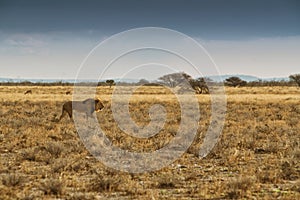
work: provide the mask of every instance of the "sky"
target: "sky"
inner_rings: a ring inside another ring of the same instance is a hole
[[[175,71],[186,71],[193,76],[199,75],[177,56],[157,50],[143,50],[129,54],[118,61],[102,75],[107,66],[104,60],[120,53],[119,49],[130,47],[138,40],[150,41],[154,43],[163,43],[167,49],[179,47],[185,49],[185,55],[199,58],[196,66],[202,75],[229,74],[244,74],[257,76],[262,78],[277,77],[285,77],[295,73],[300,73],[300,1],[294,0],[181,0],[142,1],[138,0],[61,0],[29,0],[25,1],[7,0],[0,0],[0,78],[37,78],[74,79],[85,70],[82,64],[85,59],[91,65],[89,73],[84,73],[81,78],[116,78],[121,77],[155,79],[164,74]],[[178,32],[198,42],[203,48],[202,52],[195,51],[188,42],[182,42],[180,37],[160,38],[152,35],[148,32],[141,35],[130,36],[122,40],[115,39],[119,44],[114,46],[114,38],[129,30],[143,27],[161,27],[160,31],[169,30],[173,33]],[[101,42],[105,44],[90,57],[91,51]],[[212,70],[206,68],[217,68]]]

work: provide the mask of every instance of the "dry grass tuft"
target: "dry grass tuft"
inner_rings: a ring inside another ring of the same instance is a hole
[[[24,177],[20,175],[16,174],[4,174],[6,175],[2,175],[1,180],[3,185],[10,187],[13,187],[21,185],[24,181]]]
[[[87,191],[100,192],[104,192],[119,191],[119,185],[122,184],[122,179],[117,175],[95,175],[90,181],[90,183],[87,189],[89,190]]]
[[[254,182],[253,178],[247,177],[239,177],[237,178],[232,180],[228,183],[227,183],[226,187],[227,191],[227,198],[232,199],[244,198],[247,197],[247,193],[251,188],[254,184]]]
[[[48,179],[41,183],[41,184],[39,188],[39,189],[44,192],[45,195],[59,195],[63,194],[63,188],[64,188],[63,184],[60,180],[56,179]]]
[[[59,142],[50,142],[46,144],[45,149],[48,152],[55,158],[57,158],[61,155],[64,150],[64,146]]]

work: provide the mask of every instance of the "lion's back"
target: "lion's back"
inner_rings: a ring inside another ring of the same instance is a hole
[[[81,112],[88,112],[90,109],[90,105],[88,104],[84,104],[83,102],[79,101],[74,101],[72,102],[71,100],[70,105],[71,103],[71,109],[73,108],[75,110]]]

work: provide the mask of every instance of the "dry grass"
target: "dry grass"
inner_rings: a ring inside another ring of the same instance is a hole
[[[65,91],[72,91],[72,87],[27,87],[1,86],[0,91],[0,157],[0,199],[103,199],[226,199],[300,199],[299,185],[300,181],[300,122],[300,88],[289,87],[226,88],[228,104],[225,125],[219,142],[208,156],[203,159],[198,159],[197,154],[209,123],[210,113],[210,95],[198,95],[201,116],[197,136],[188,151],[172,164],[158,171],[140,174],[130,174],[110,169],[98,161],[87,151],[79,138],[75,127],[72,121],[66,117],[59,123],[54,121],[59,117],[63,102],[71,99],[73,95],[67,95]],[[128,135],[121,131],[114,119],[110,108],[112,87],[98,87],[97,94],[101,99],[106,101],[104,110],[97,114],[101,127],[113,144],[124,149],[137,152],[150,152],[159,149],[169,143],[176,134],[181,119],[179,105],[175,97],[169,90],[158,87],[142,87],[135,92],[130,101],[131,118],[139,125],[146,125],[151,121],[147,111],[153,104],[158,103],[164,106],[167,112],[167,118],[163,128],[158,134],[148,139],[136,138]],[[24,95],[25,90],[32,90],[32,94]],[[128,93],[128,88],[124,87],[122,93]]]

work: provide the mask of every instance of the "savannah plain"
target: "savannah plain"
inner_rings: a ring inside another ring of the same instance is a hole
[[[72,120],[67,115],[58,123],[56,119],[60,116],[63,103],[72,99],[72,94],[65,93],[74,89],[70,86],[0,86],[0,199],[103,199],[290,199],[300,199],[300,88],[294,87],[244,87],[236,88],[226,87],[227,109],[225,122],[220,140],[208,156],[202,159],[198,158],[198,151],[210,122],[211,113],[210,98],[208,94],[197,94],[200,110],[199,128],[193,143],[186,152],[173,163],[157,171],[139,174],[121,172],[107,167],[91,155],[78,136],[76,128]],[[131,98],[129,107],[132,119],[139,125],[146,125],[151,121],[148,113],[150,106],[156,103],[163,105],[167,112],[166,122],[162,130],[155,136],[145,139],[132,137],[121,131],[114,120],[111,109],[111,96],[113,89],[106,86],[99,86],[97,90],[97,97],[103,101],[105,108],[97,114],[99,125],[113,144],[123,149],[139,152],[150,152],[159,149],[172,140],[178,129],[180,118],[180,108],[175,96],[162,87],[154,86],[145,86],[138,89]],[[23,94],[28,90],[32,90],[32,94]]]

